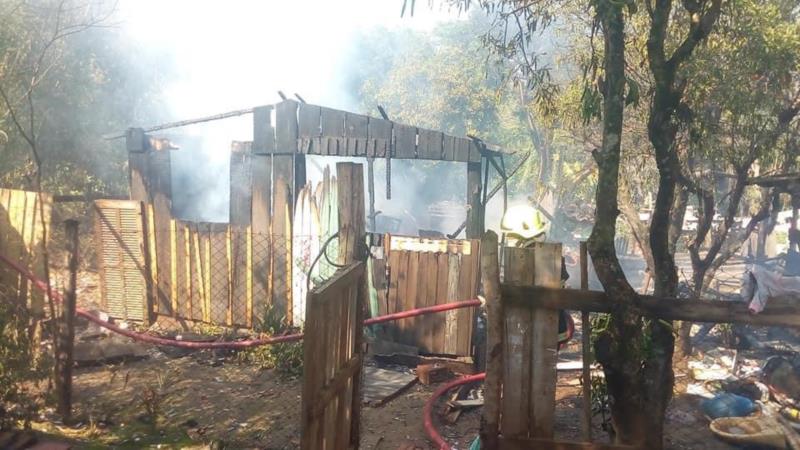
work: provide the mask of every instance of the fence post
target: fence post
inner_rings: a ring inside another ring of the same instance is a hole
[[[590,367],[592,362],[591,343],[591,329],[590,316],[588,311],[581,311],[582,355],[582,370],[583,384],[582,388],[583,402],[583,437],[586,442],[591,442],[592,438],[592,431],[591,422],[592,416],[591,393],[591,376]],[[588,250],[586,241],[580,242],[580,286],[581,290],[588,290]]]
[[[498,238],[496,233],[490,231],[484,234],[481,243],[481,277],[487,312],[486,374],[484,393],[484,408],[481,420],[480,435],[483,449],[498,449],[499,424],[503,367],[503,317],[502,304],[500,300],[500,287],[498,249]]]
[[[362,164],[348,163],[337,163],[337,190],[339,214],[339,264],[347,264],[364,260],[366,256],[365,223],[364,178]],[[362,395],[362,371],[360,367],[353,378],[353,391],[352,396],[350,442],[352,448],[358,448],[360,440],[360,410]],[[366,316],[368,294],[366,280],[363,275],[359,281],[356,312],[356,323],[361,324]],[[363,327],[357,326],[355,331],[354,346],[356,352],[363,354]]]
[[[58,412],[62,417],[64,424],[71,420],[72,392],[73,352],[75,329],[74,331],[76,304],[76,285],[77,279],[79,242],[78,221],[71,219],[64,221],[67,250],[67,263],[69,274],[67,285],[65,292],[59,329],[59,337],[56,342],[58,346],[57,357],[57,368],[56,381],[58,388]]]

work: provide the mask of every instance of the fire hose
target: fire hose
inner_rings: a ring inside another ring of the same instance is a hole
[[[272,337],[231,342],[194,342],[160,337],[138,332],[107,322],[89,311],[76,306],[76,315],[111,331],[138,341],[161,346],[169,346],[193,349],[241,349],[265,345],[301,341],[304,335],[300,333]],[[452,381],[436,390],[429,400],[425,404],[423,414],[423,424],[429,438],[442,450],[449,450],[450,446],[444,440],[433,425],[432,412],[435,401],[446,392],[454,387],[476,381],[482,381],[485,377],[485,372]],[[362,323],[365,326],[466,307],[476,307],[481,305],[481,301],[477,299],[467,300],[414,309],[367,319]],[[54,290],[28,270],[0,253],[0,260],[32,282],[35,287],[44,292],[48,292],[52,299],[60,303],[64,300],[59,292]]]
[[[291,342],[302,340],[304,334],[300,333],[256,339],[227,342],[209,342],[187,341],[160,337],[127,329],[106,321],[87,310],[79,307],[76,310],[76,315],[111,331],[135,340],[161,346],[170,346],[194,349],[240,349],[272,344]],[[461,301],[414,309],[372,318],[365,320],[362,324],[366,326],[427,314],[442,312],[455,309],[480,306],[481,302],[477,299]],[[54,290],[28,270],[0,253],[0,260],[32,282],[36,288],[49,294],[56,302],[64,302],[61,294]]]

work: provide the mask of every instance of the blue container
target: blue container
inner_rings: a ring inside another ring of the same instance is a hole
[[[704,413],[712,419],[724,417],[746,417],[756,411],[756,406],[753,401],[745,397],[734,394],[727,393],[723,393],[702,402],[701,407]]]

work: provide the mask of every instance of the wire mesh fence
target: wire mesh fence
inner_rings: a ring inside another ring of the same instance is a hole
[[[309,291],[329,278],[338,270],[337,240],[313,235],[278,235],[253,232],[251,228],[222,224],[191,223],[172,221],[167,228],[157,228],[141,237],[147,252],[130,251],[135,247],[125,235],[136,235],[136,230],[120,230],[100,236],[105,256],[101,269],[106,298],[104,302],[113,317],[130,318],[129,312],[142,305],[142,297],[130,295],[130,286],[147,282],[151,288],[154,315],[226,326],[257,328],[266,321],[278,321],[288,325],[301,326],[304,320],[306,297]]]

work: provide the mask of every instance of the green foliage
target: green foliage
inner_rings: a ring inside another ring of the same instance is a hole
[[[45,355],[37,351],[34,338],[31,334],[30,317],[25,306],[15,303],[5,290],[0,286],[0,429],[12,427],[19,423],[28,426],[44,403],[45,399],[39,384],[46,380],[50,372],[51,364]]]
[[[260,346],[248,349],[239,354],[242,361],[255,364],[264,369],[273,369],[280,375],[286,377],[301,377],[303,370],[303,342],[291,342]],[[277,308],[271,305],[265,309],[263,317],[256,326],[256,331],[271,336],[279,335],[285,331],[285,317],[279,313]]]
[[[0,0],[0,87],[8,96],[9,102],[0,101],[0,132],[8,139],[0,138],[0,185],[29,188],[35,167],[29,143],[13,121],[15,115],[29,137],[34,137],[42,162],[43,187],[47,191],[66,194],[87,192],[122,193],[126,188],[126,153],[120,149],[120,141],[107,141],[102,136],[123,130],[130,125],[163,118],[164,105],[158,96],[169,70],[169,58],[154,51],[136,47],[119,27],[108,26],[118,21],[114,1],[56,0],[36,0],[30,1]]]

